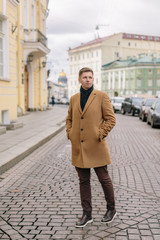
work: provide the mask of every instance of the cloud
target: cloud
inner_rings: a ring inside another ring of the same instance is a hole
[[[55,2],[55,7],[53,7],[53,10],[50,10],[48,24],[48,33],[51,34],[69,34],[86,33],[89,31],[94,30],[97,23],[98,18],[101,16],[101,11],[105,0],[102,0],[97,2],[97,0],[80,1],[66,0],[56,0],[52,2],[50,1],[49,7],[51,7]]]
[[[68,63],[67,61],[68,55],[67,51],[69,47],[73,48],[79,45],[83,42],[84,43],[94,39],[97,34],[96,26],[100,25],[98,33],[101,37],[120,32],[124,32],[141,34],[152,35],[160,35],[159,28],[159,17],[160,1],[158,0],[95,0],[80,0],[82,1],[74,0],[49,0],[49,16],[47,22],[47,29],[48,45],[51,50],[51,52],[47,58],[52,60],[54,66],[53,70],[54,74],[54,78],[58,78],[56,74],[63,69],[68,73]]]

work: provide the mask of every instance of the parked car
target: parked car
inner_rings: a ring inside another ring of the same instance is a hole
[[[157,99],[152,105],[148,112],[147,120],[147,124],[151,124],[151,127],[154,128],[156,126],[160,126],[160,99]]]
[[[111,100],[111,104],[112,102],[113,109],[116,114],[117,111],[121,111],[121,109],[122,103],[124,99],[123,97],[112,97]]]
[[[69,102],[68,98],[62,98],[61,101],[62,104],[69,104]]]
[[[156,99],[157,98],[146,98],[143,102],[141,106],[140,105],[140,110],[139,117],[142,121],[146,121],[147,119],[148,112],[153,103]]]
[[[139,97],[126,97],[122,103],[121,109],[121,113],[123,114],[127,113],[131,113],[133,117],[135,114],[139,114],[140,110],[140,107],[144,99],[145,98]]]

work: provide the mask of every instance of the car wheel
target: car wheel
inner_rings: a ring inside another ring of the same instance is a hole
[[[142,121],[145,122],[145,118],[143,113],[142,116]]]
[[[124,108],[121,108],[121,114],[123,114],[124,116],[125,112]]]
[[[134,116],[135,112],[134,113],[134,109],[131,110],[131,115]]]
[[[151,122],[151,127],[154,128],[155,127],[154,122],[152,117]]]

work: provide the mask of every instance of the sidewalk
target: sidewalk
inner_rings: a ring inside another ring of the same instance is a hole
[[[63,129],[65,126],[65,119],[67,114],[68,106],[55,105],[54,107],[49,110],[41,112],[42,111],[35,112],[31,112],[27,115],[18,118],[18,122],[23,122],[23,127],[15,130],[7,130],[6,134],[0,135],[0,174],[1,174],[13,166],[36,149],[37,148],[50,139]]]

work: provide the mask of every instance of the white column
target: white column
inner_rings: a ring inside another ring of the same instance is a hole
[[[109,72],[108,81],[108,89],[111,89],[111,72]]]
[[[6,0],[3,0],[3,14],[6,15]]]
[[[123,71],[123,89],[125,89],[125,71]]]
[[[118,89],[121,89],[121,71],[119,71],[118,78]]]
[[[112,75],[112,90],[114,90],[115,84],[115,72],[113,72]]]
[[[28,104],[30,109],[33,109],[34,107],[34,86],[33,71],[33,63],[29,63],[31,64],[28,64],[27,69],[28,67],[28,90],[29,104]]]

